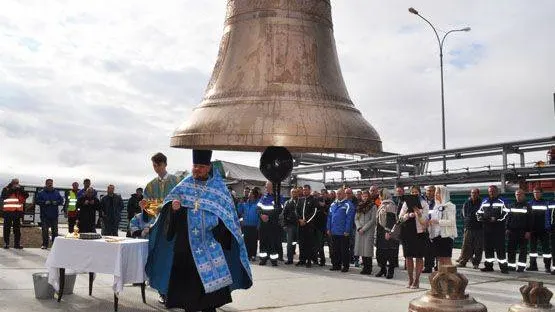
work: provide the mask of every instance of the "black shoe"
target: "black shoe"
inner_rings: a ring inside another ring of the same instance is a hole
[[[260,261],[259,264],[260,265],[262,266],[266,265],[267,261],[268,260],[264,259]]]
[[[20,245],[17,245],[13,247],[16,249],[20,249],[20,250],[24,248]]]
[[[9,245],[7,244],[5,244],[3,248],[5,249],[9,249]]]
[[[306,265],[306,262],[304,261],[298,261],[295,265],[295,266],[299,266]]]
[[[311,268],[312,266],[312,265],[311,261],[308,261],[305,266],[307,268]]]
[[[501,269],[501,271],[500,272],[504,274],[509,274],[509,270],[505,268],[506,269]]]
[[[527,268],[526,267],[526,271],[538,271],[537,265],[536,267],[531,266]]]
[[[422,269],[422,273],[432,273],[432,268],[427,268],[423,270]]]
[[[275,266],[273,267],[278,266],[278,261],[276,260],[272,260],[271,262],[272,266]]]
[[[338,271],[342,269],[339,267],[334,266],[329,269],[331,271]],[[553,272],[555,272],[554,270]],[[555,273],[554,274],[555,276]]]
[[[289,265],[293,264],[293,261],[292,260],[288,260],[284,262],[285,265]]]
[[[515,271],[520,272],[524,272],[525,268],[526,267],[517,267],[519,268]]]
[[[347,267],[345,267],[340,270],[342,271],[340,272],[345,273],[349,271],[349,268]]]
[[[552,272],[550,268],[545,268],[545,272],[547,273],[551,273]]]
[[[381,277],[385,275],[387,273],[385,267],[382,267],[379,272],[374,276],[377,277]]]
[[[386,279],[392,279],[394,276],[394,269],[395,268],[392,267],[388,268],[387,272]]]
[[[363,266],[363,268],[360,273],[360,274],[365,275],[371,275],[372,273],[372,267],[367,266]]]
[[[485,272],[493,272],[494,270],[493,268],[489,267],[483,267],[485,268],[481,268],[480,271]]]
[[[555,270],[553,270],[549,273],[552,275],[555,275]]]
[[[516,268],[514,267],[508,267],[507,270],[510,271],[516,271]]]
[[[320,259],[319,264],[319,266],[325,266],[325,259]]]

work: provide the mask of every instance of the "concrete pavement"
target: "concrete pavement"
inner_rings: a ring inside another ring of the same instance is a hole
[[[315,266],[309,269],[302,267],[288,266],[281,264],[277,267],[253,265],[254,286],[247,291],[240,290],[233,293],[233,303],[222,307],[220,311],[342,311],[406,311],[410,300],[420,296],[429,289],[428,274],[423,274],[420,291],[405,288],[407,277],[405,271],[397,270],[393,280],[359,275],[359,269],[352,268],[349,273],[331,272],[328,267]],[[27,248],[23,250],[8,249],[0,249],[0,311],[43,311],[47,310],[66,311],[113,311],[112,276],[99,274],[94,285],[93,296],[88,297],[88,279],[86,274],[78,275],[73,295],[65,295],[60,304],[54,300],[37,300],[34,296],[32,273],[45,271],[44,264],[49,251],[39,249]],[[551,291],[555,290],[555,277],[541,272],[512,273],[507,275],[496,272],[486,274],[479,271],[468,268],[459,270],[469,279],[468,293],[488,307],[488,311],[507,311],[511,304],[520,302],[521,298],[518,289],[529,280],[542,280]],[[141,303],[140,288],[128,285],[120,296],[119,311],[165,311],[163,307],[157,303],[157,293],[151,289],[147,289],[147,304]]]

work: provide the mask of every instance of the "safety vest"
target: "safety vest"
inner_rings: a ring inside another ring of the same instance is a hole
[[[72,190],[69,191],[68,199],[68,203],[67,212],[72,212],[76,211],[77,197],[77,193]]]
[[[15,194],[11,194],[8,198],[4,199],[3,204],[3,211],[6,212],[16,212],[18,211],[23,212],[23,200],[22,200]]]

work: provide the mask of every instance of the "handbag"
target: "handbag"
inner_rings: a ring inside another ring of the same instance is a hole
[[[397,241],[400,241],[401,239],[402,226],[403,224],[399,222],[397,222],[392,228],[390,232],[390,236],[392,240],[393,239]]]

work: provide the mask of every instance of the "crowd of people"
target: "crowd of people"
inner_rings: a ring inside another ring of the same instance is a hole
[[[443,185],[425,187],[422,195],[420,186],[411,186],[407,195],[403,187],[396,187],[394,198],[388,189],[372,186],[367,190],[354,191],[346,186],[332,191],[324,189],[317,191],[307,185],[292,188],[288,200],[280,196],[277,204],[272,183],[267,181],[263,192],[257,187],[245,189],[241,198],[228,191],[220,176],[211,170],[210,156],[203,151],[195,151],[192,176],[182,180],[166,172],[167,158],[160,152],[151,158],[156,176],[144,188],[138,188],[127,204],[128,236],[149,239],[149,259],[146,270],[151,286],[159,291],[159,301],[169,307],[207,307],[206,312],[231,301],[230,291],[236,288],[248,288],[252,283],[248,261],[276,267],[280,263],[310,268],[314,265],[325,266],[328,257],[331,262],[330,271],[348,272],[351,266],[361,267],[360,274],[372,275],[374,259],[380,269],[374,273],[376,277],[394,278],[395,268],[399,267],[399,250],[402,245],[405,268],[408,274],[407,288],[418,289],[421,273],[430,273],[443,265],[452,265],[453,247],[457,232],[457,207],[451,202],[449,189]],[[516,189],[513,198],[501,198],[497,186],[490,185],[487,196],[481,199],[479,189],[471,189],[469,198],[462,207],[464,222],[462,250],[456,266],[465,267],[470,261],[474,268],[486,272],[492,271],[496,261],[502,273],[530,271],[537,271],[538,248],[540,243],[545,272],[555,274],[551,269],[551,261],[555,248],[555,204],[542,199],[542,188],[534,188],[532,200],[526,201],[526,190]],[[115,185],[108,185],[106,195],[99,199],[88,178],[84,180],[82,190],[76,181],[64,198],[54,187],[52,179],[46,179],[44,188],[35,196],[35,203],[39,206],[42,231],[42,249],[48,249],[58,234],[59,206],[63,206],[62,212],[67,215],[70,233],[78,226],[81,232],[95,232],[100,223],[102,235],[117,236],[123,205],[122,197],[114,193]],[[5,249],[10,248],[10,231],[14,233],[14,248],[22,249],[20,227],[24,204],[29,195],[20,185],[18,179],[13,179],[2,191]],[[225,276],[227,280],[209,292],[206,287],[222,282],[211,281],[211,276],[203,276],[205,268],[200,257],[204,252],[220,258],[220,251],[236,249],[239,261],[226,260]],[[234,267],[242,277],[239,282],[233,280],[229,272]],[[195,286],[195,298],[180,295]],[[188,284],[181,284],[182,277],[197,276]],[[193,246],[200,231],[209,236],[207,240],[204,236]],[[284,255],[282,245],[283,237],[287,241]],[[324,251],[324,245],[329,246],[329,257]],[[485,252],[483,268],[479,267]],[[152,202],[157,209],[151,210]]]
[[[120,195],[116,194],[114,185],[108,185],[106,195],[99,199],[95,190],[90,186],[92,182],[88,178],[83,181],[84,187],[80,190],[77,182],[72,183],[72,189],[67,192],[66,196],[62,196],[59,190],[55,189],[53,179],[47,178],[44,186],[35,196],[34,203],[39,206],[42,237],[41,249],[48,249],[58,235],[58,224],[60,212],[67,216],[69,233],[73,232],[77,223],[81,232],[96,232],[96,228],[100,227],[103,235],[117,236],[118,227],[121,213],[124,207],[124,202]],[[4,249],[10,249],[10,236],[12,229],[14,234],[14,242],[13,247],[17,249],[23,249],[21,242],[21,221],[24,215],[24,206],[29,194],[20,186],[19,179],[15,178],[8,185],[3,188],[1,198],[3,205],[4,228],[3,226]]]
[[[328,244],[332,271],[348,272],[351,265],[362,266],[361,274],[372,274],[374,252],[376,248],[376,259],[380,270],[375,276],[393,278],[398,261],[399,242],[391,237],[391,231],[398,222],[398,218],[402,203],[395,203],[388,189],[379,189],[374,186],[368,190],[360,191],[355,195],[350,188],[341,188],[335,191],[323,189],[319,192],[311,189],[310,185],[291,189],[290,197],[286,202],[281,198],[282,205],[274,205],[272,184],[268,181],[263,195],[258,187],[251,189],[246,187],[243,198],[238,199],[237,210],[241,223],[250,261],[256,261],[258,253],[260,265],[266,265],[269,258],[273,266],[278,266],[278,261],[282,261],[287,265],[294,264],[294,255],[298,253],[298,260],[295,265],[310,268],[314,264],[326,266],[326,257],[323,245]],[[280,239],[284,233],[287,241],[285,259]],[[257,254],[258,240],[261,246]]]
[[[269,259],[273,266],[277,266],[279,261],[309,268],[314,264],[325,266],[324,244],[328,245],[332,271],[348,272],[351,265],[361,266],[361,274],[371,275],[374,255],[379,269],[374,276],[393,278],[395,268],[399,266],[399,250],[401,245],[408,275],[408,288],[419,288],[420,274],[435,271],[439,265],[452,265],[454,239],[458,236],[456,206],[450,201],[450,192],[446,186],[426,186],[422,195],[420,186],[410,186],[407,196],[403,187],[396,187],[394,198],[388,189],[379,189],[375,186],[354,193],[351,188],[343,188],[333,191],[325,190],[315,191],[308,185],[291,189],[290,198],[286,201],[281,197],[281,205],[275,205],[272,186],[268,181],[263,193],[259,188],[245,188],[243,197],[237,199],[237,212],[240,219],[248,253],[249,259],[265,266]],[[555,205],[542,199],[542,189],[537,187],[533,191],[533,200],[525,200],[525,190],[517,189],[513,198],[500,198],[498,187],[490,185],[487,196],[481,199],[479,189],[472,189],[469,197],[462,207],[464,222],[462,250],[456,266],[465,267],[470,261],[474,269],[478,269],[485,251],[484,265],[480,270],[486,272],[493,271],[493,263],[498,261],[501,273],[530,271],[537,271],[538,248],[540,243],[546,273],[551,273],[551,251],[555,249]],[[282,236],[286,241],[285,256],[281,244]],[[298,261],[294,263],[294,256],[298,251]]]

